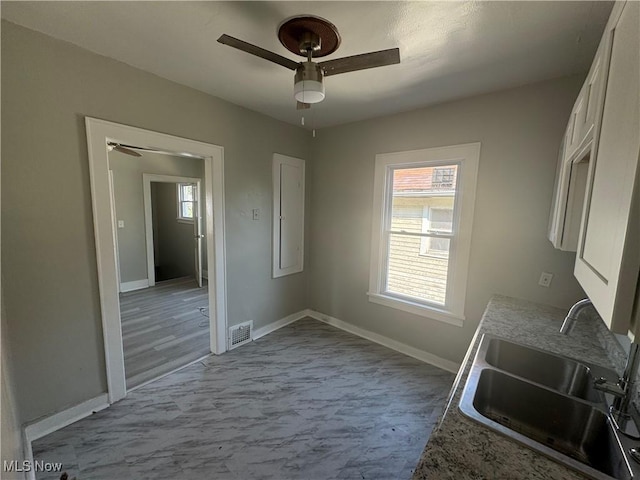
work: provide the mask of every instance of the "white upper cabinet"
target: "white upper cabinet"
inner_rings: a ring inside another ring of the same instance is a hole
[[[590,157],[586,193],[578,242],[575,270],[575,275],[599,313],[612,331],[625,334],[629,328],[640,265],[640,212],[638,190],[638,164],[640,152],[640,28],[640,2],[629,1],[624,4],[616,4],[605,32],[605,40],[608,70],[601,120],[595,113],[595,134]]]
[[[603,71],[603,65],[605,58],[606,49],[608,45],[606,36],[602,40],[597,51],[589,73],[574,105],[569,122],[565,142],[566,146],[565,153],[565,160],[571,160],[579,150],[584,150],[593,139],[593,135],[596,117],[601,110],[604,90]]]
[[[608,44],[605,37],[601,42],[586,80],[572,110],[559,154],[553,203],[550,218],[548,237],[556,248],[567,251],[577,251],[580,224],[584,201],[596,120],[602,111],[604,88],[604,66]]]

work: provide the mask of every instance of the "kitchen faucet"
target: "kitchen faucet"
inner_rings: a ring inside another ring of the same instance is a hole
[[[640,432],[633,419],[631,413],[631,401],[635,387],[640,358],[640,346],[635,339],[630,346],[630,350],[627,359],[623,374],[616,383],[610,382],[604,376],[594,380],[594,388],[614,396],[614,401],[610,408],[610,416],[619,430],[628,435],[633,437],[640,438]],[[560,332],[565,335],[570,332],[577,319],[579,313],[585,308],[593,304],[588,298],[579,301],[571,307],[561,327]]]
[[[618,379],[617,383],[610,382],[604,377],[599,378],[594,381],[594,387],[598,390],[611,394],[615,397],[614,401],[610,408],[610,413],[612,418],[618,429],[629,435],[636,437],[640,437],[640,432],[632,419],[631,410],[631,402],[635,387],[640,357],[640,346],[635,340],[631,343],[629,353],[623,375]]]
[[[580,312],[587,307],[593,305],[590,299],[586,298],[575,303],[570,309],[566,317],[565,318],[560,330],[562,334],[566,335],[572,330]]]

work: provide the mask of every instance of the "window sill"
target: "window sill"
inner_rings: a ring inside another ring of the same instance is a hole
[[[465,320],[464,316],[454,314],[448,311],[401,299],[382,294],[369,292],[367,294],[371,302],[397,309],[410,313],[421,316],[459,327],[463,326]]]

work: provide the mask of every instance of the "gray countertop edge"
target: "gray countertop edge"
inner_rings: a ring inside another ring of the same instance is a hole
[[[595,312],[584,312],[569,337],[558,333],[566,310],[495,294],[490,301],[453,384],[450,395],[440,421],[431,436],[414,471],[413,480],[433,479],[478,480],[493,480],[500,479],[519,480],[550,479],[565,480],[584,479],[588,478],[464,416],[457,407],[482,335],[487,333],[591,363],[620,371],[625,354]]]

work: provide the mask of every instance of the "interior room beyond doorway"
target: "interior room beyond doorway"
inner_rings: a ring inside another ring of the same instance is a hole
[[[138,386],[210,354],[209,296],[203,276],[206,272],[206,257],[203,253],[203,222],[199,209],[204,197],[200,188],[204,178],[204,165],[201,159],[176,156],[132,148],[130,152],[114,149],[109,154],[109,164],[112,181],[112,197],[117,245],[120,314],[127,390]],[[131,155],[132,151],[142,156]]]

